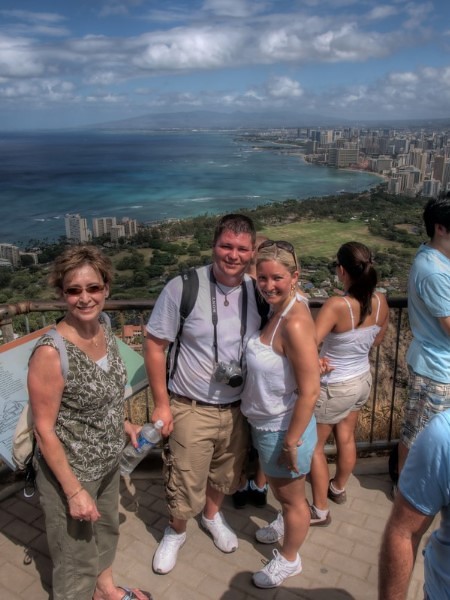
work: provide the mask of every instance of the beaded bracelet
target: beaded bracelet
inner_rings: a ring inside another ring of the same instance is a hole
[[[77,495],[84,489],[83,486],[80,486],[74,493],[69,496],[67,496],[67,501],[69,501],[71,500]]]

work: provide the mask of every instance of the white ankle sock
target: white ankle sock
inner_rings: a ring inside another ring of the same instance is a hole
[[[326,518],[329,512],[329,509],[322,510],[317,508],[315,505],[312,505],[317,515],[320,519],[325,518]]]
[[[293,561],[290,561],[287,559],[282,555],[281,556],[284,562],[288,565],[293,567],[298,565],[298,564],[300,560],[300,556],[301,555],[297,554],[297,558]]]
[[[342,489],[338,489],[334,484],[333,480],[331,481],[330,482],[330,487],[331,491],[337,494],[339,494],[346,490],[344,489],[346,488]]]
[[[254,481],[255,480],[250,480],[249,484],[249,488],[254,491],[264,492],[267,488],[267,484],[265,484],[262,488],[258,487]]]

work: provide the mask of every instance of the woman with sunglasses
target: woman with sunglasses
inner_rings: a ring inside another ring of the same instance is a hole
[[[261,465],[274,495],[281,505],[281,511],[274,521],[256,532],[257,541],[264,543],[274,543],[283,538],[280,550],[273,550],[274,557],[262,570],[252,575],[256,587],[269,588],[278,586],[288,577],[300,574],[302,567],[298,551],[308,532],[310,516],[305,496],[305,476],[309,472],[311,459],[317,439],[313,410],[320,391],[319,365],[314,325],[306,299],[298,290],[299,267],[293,246],[286,242],[268,240],[259,246],[256,257],[257,282],[259,291],[271,307],[270,317],[266,325],[249,340],[245,353],[247,374],[241,407],[251,426],[253,443],[258,451]]]
[[[48,280],[68,306],[66,313],[55,329],[66,349],[68,363],[67,376],[63,376],[58,344],[54,337],[45,334],[38,340],[29,363],[28,386],[37,443],[37,483],[45,519],[48,542],[53,565],[53,600],[144,600],[150,597],[147,593],[115,586],[113,579],[112,567],[117,545],[119,529],[118,499],[119,493],[119,459],[125,443],[125,429],[135,444],[139,427],[124,421],[124,395],[126,380],[126,370],[110,327],[106,325],[102,312],[112,279],[112,265],[108,258],[95,246],[77,246],[68,248],[54,263]]]
[[[360,410],[368,400],[371,388],[371,376],[368,351],[381,343],[388,325],[389,309],[384,295],[375,291],[377,283],[377,273],[373,266],[371,252],[365,245],[357,242],[348,242],[339,248],[335,265],[337,276],[343,285],[344,295],[331,297],[322,306],[315,320],[318,345],[323,342],[320,355],[325,374],[321,378],[320,397],[315,410],[318,435],[318,442],[312,461],[311,477],[313,504],[310,508],[312,526],[325,526],[332,522],[327,499],[339,504],[346,502],[345,487],[356,463],[356,446],[354,434]],[[336,472],[331,480],[324,448],[330,434],[334,435],[337,449]]]

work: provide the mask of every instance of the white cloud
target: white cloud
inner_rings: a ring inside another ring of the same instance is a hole
[[[204,10],[212,12],[217,15],[238,18],[245,18],[263,12],[266,6],[266,2],[260,1],[256,2],[249,0],[205,0],[203,7]]]
[[[414,29],[423,27],[423,24],[426,23],[427,19],[434,11],[434,6],[432,2],[422,2],[418,3],[410,2],[405,5],[405,10],[409,18],[404,23],[405,28],[410,29]]]
[[[168,36],[164,33],[150,34],[142,37],[142,50],[138,49],[132,58],[133,64],[142,69],[160,70],[173,69],[209,69],[215,67],[222,67],[234,64],[236,59],[235,53],[242,47],[242,40],[240,35],[231,29],[219,30],[209,27],[193,28],[187,30],[173,30]]]
[[[21,77],[26,78],[39,76],[45,74],[45,63],[39,55],[35,52],[33,47],[26,38],[13,38],[0,35],[0,76],[7,78],[12,78]]]
[[[314,88],[312,70],[319,74],[323,65],[334,65],[350,81],[346,71],[356,64],[366,63],[369,71],[371,60],[380,69],[381,59],[394,66],[397,52],[401,49],[403,57],[426,41],[435,41],[427,27],[432,11],[430,2],[397,1],[392,5],[352,0],[299,0],[295,2],[240,0],[199,0],[191,4],[149,2],[145,0],[112,0],[103,4],[102,14],[105,18],[85,27],[83,36],[68,35],[65,17],[57,13],[16,10],[0,12],[4,22],[0,27],[0,97],[28,99],[34,103],[40,95],[43,102],[77,102],[97,105],[142,106],[142,96],[146,97],[146,106],[166,108],[200,107],[256,109],[285,108],[302,98],[302,105],[326,114],[349,111],[350,115],[398,110],[401,115],[405,105],[417,112],[429,110],[436,115],[432,107],[448,102],[450,87],[450,68],[426,67],[400,70],[398,66],[375,82],[359,68],[352,85],[330,90],[326,81],[319,82],[320,94]],[[139,34],[127,35],[130,30],[124,26],[124,35],[110,36],[98,23],[117,22],[117,15],[125,15],[132,21],[139,15]],[[438,38],[443,46],[449,33],[447,25]],[[305,66],[309,72],[309,79],[302,80]],[[243,84],[243,71],[250,75]],[[209,75],[214,76],[214,84],[209,85]],[[134,80],[137,91],[129,86]],[[236,69],[236,78],[232,78],[232,69]]]
[[[99,72],[92,73],[86,80],[87,83],[94,85],[108,86],[117,83],[120,79],[115,71],[97,71]]]
[[[55,13],[36,12],[20,10],[0,10],[0,17],[6,19],[10,22],[7,28],[4,24],[3,28],[14,34],[24,35],[24,34],[41,36],[60,37],[68,35],[68,28],[58,25],[66,20],[65,16]]]
[[[404,85],[413,84],[417,84],[419,80],[418,75],[412,72],[405,72],[401,73],[393,73],[389,75],[389,80],[391,84],[400,86]]]
[[[122,95],[116,94],[109,93],[105,94],[93,94],[86,97],[86,102],[93,104],[100,104],[104,103],[109,104],[119,104],[123,103],[126,99],[126,97]]]
[[[298,82],[291,79],[287,77],[277,77],[270,82],[268,86],[268,92],[270,96],[281,99],[282,98],[288,99],[293,98],[297,98],[303,95],[303,91],[301,87]]]
[[[389,114],[393,117],[402,118],[411,115],[419,116],[430,115],[435,118],[442,117],[448,117],[448,103],[450,99],[450,66],[441,68],[421,68],[414,71],[397,72],[389,74],[385,77],[368,86],[356,86],[351,88],[330,90],[317,100],[321,103],[321,111],[331,107],[349,110],[349,116],[356,118],[360,116],[367,118],[374,118],[378,115],[385,115]]]
[[[391,5],[382,5],[380,4],[372,9],[367,15],[367,20],[378,20],[385,19],[394,15],[398,14],[398,9]]]
[[[104,17],[114,16],[121,15],[126,15],[130,13],[130,9],[132,9],[139,6],[145,2],[145,0],[111,0],[104,3],[99,12],[99,16]]]
[[[74,100],[74,86],[72,82],[49,79],[40,80],[18,81],[0,88],[0,97],[17,101],[22,100],[29,100],[34,104],[62,102],[70,102]]]
[[[35,12],[22,10],[0,10],[0,16],[7,17],[23,21],[34,23],[58,23],[66,20],[66,18],[60,14],[54,13]]]

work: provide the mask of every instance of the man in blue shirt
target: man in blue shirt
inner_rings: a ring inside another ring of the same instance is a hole
[[[421,538],[431,524],[435,515],[441,510],[441,520],[439,528],[432,533],[424,552],[424,565],[425,575],[424,596],[425,600],[450,600],[450,410],[446,410],[434,416],[426,427],[418,436],[409,454],[399,479],[399,491],[396,496],[392,512],[385,529],[379,560],[379,600],[404,600],[407,596],[409,582]]]
[[[423,216],[429,242],[420,246],[411,268],[408,287],[408,314],[413,338],[406,356],[409,371],[408,394],[400,436],[399,453],[399,472],[417,435],[424,427],[433,415],[450,407],[450,196],[442,199],[431,199],[425,207]]]

